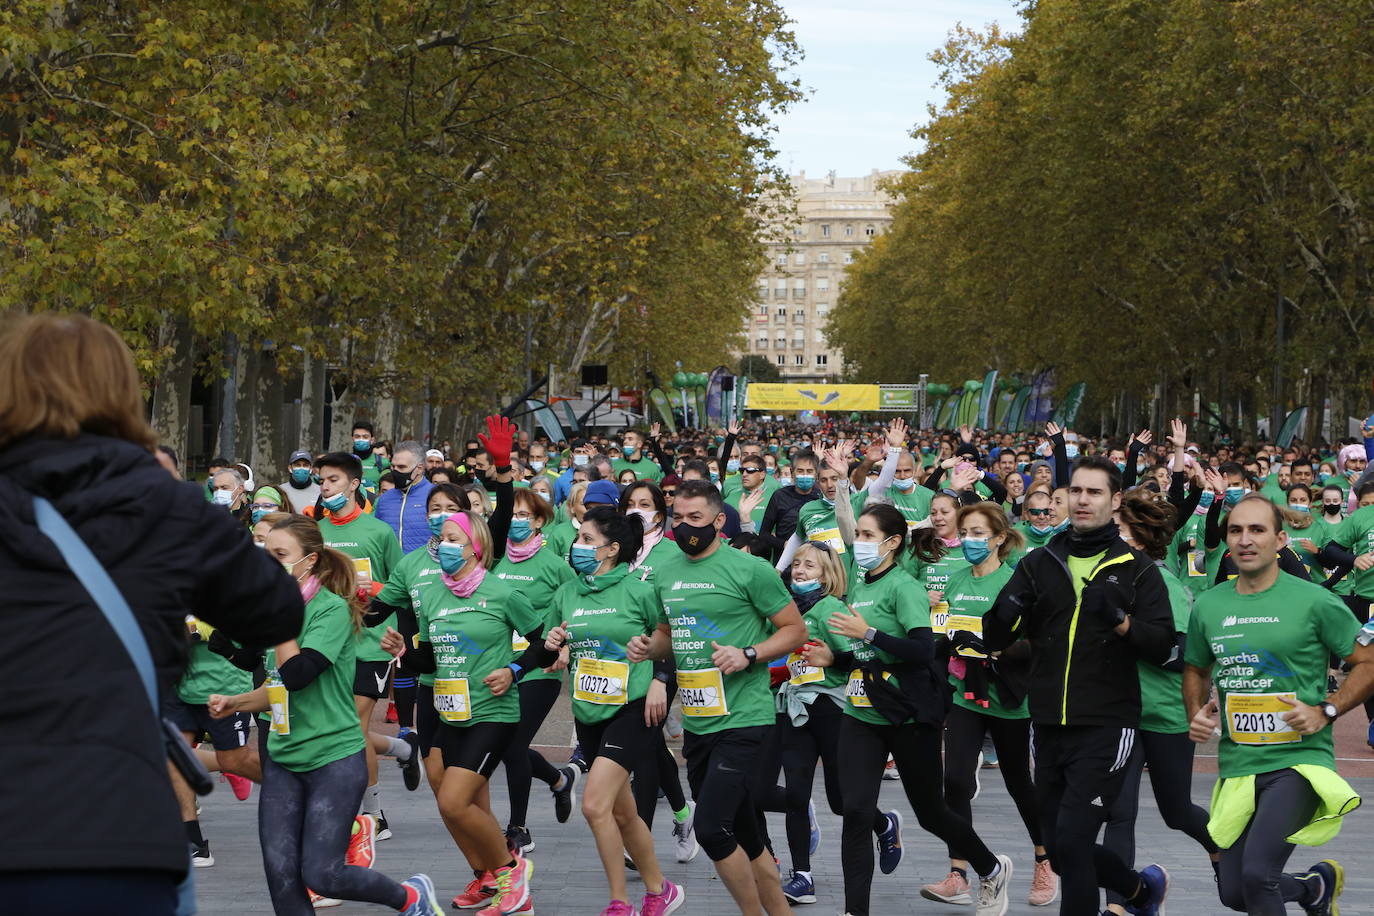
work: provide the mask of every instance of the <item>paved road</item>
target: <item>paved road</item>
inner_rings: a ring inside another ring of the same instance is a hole
[[[257,791],[243,803],[222,787],[203,802],[202,823],[218,864],[197,871],[202,913],[208,916],[246,916],[270,913],[256,832]],[[556,824],[550,801],[536,781],[528,826],[536,840],[534,894],[538,914],[593,916],[606,904],[605,885],[590,835],[577,812],[567,825]],[[432,875],[446,903],[471,877],[440,823],[430,791],[405,792],[394,763],[383,760],[383,804],[396,836],[378,845],[378,868],[399,879],[420,870]],[[1207,857],[1184,836],[1165,829],[1145,790],[1138,830],[1139,861],[1157,861],[1167,866],[1174,880],[1167,911],[1176,916],[1209,916],[1229,913],[1217,901]],[[946,860],[943,846],[917,828],[897,782],[883,783],[882,805],[902,809],[907,821],[905,859],[894,875],[874,878],[873,914],[949,914],[970,911],[920,899],[919,885],[943,877]],[[995,770],[983,770],[983,792],[974,802],[975,825],[994,850],[1010,852],[1016,867],[1011,914],[1045,914],[1025,903],[1032,861],[1031,848]],[[1348,817],[1339,839],[1318,851],[1298,848],[1292,861],[1295,867],[1332,855],[1347,865],[1348,886],[1340,908],[1343,916],[1374,915],[1374,869],[1357,867],[1374,845],[1374,805]],[[730,900],[704,855],[683,866],[674,862],[667,805],[661,802],[654,830],[665,872],[688,891],[683,913],[713,914],[733,912]],[[819,903],[795,908],[801,916],[840,913],[843,903],[838,844],[840,820],[824,811],[822,845],[813,862]],[[1374,797],[1373,755],[1363,745],[1363,724],[1358,712],[1339,724],[1338,751],[1343,772],[1366,798]],[[566,704],[560,702],[538,739],[553,757],[566,752],[569,731]],[[1215,777],[1201,771],[1194,780],[1193,799],[1206,806]],[[508,811],[504,774],[499,770],[493,783],[493,801],[499,818]],[[377,907],[349,903],[325,913],[356,914],[385,912]],[[770,828],[781,850],[786,848],[781,817],[769,815]],[[1201,757],[1198,770],[1209,769],[1207,758]],[[818,773],[816,798],[824,798]],[[631,881],[632,895],[643,885]]]

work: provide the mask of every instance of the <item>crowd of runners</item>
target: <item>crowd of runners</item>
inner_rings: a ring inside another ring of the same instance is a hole
[[[609,916],[673,913],[692,893],[663,876],[652,833],[659,795],[667,799],[677,861],[705,853],[742,914],[779,914],[816,901],[817,802],[839,817],[845,913],[868,915],[875,869],[890,876],[902,860],[909,819],[947,844],[949,862],[921,896],[999,916],[1014,894],[1072,916],[1162,913],[1170,877],[1160,865],[1137,866],[1134,827],[1144,771],[1163,820],[1212,862],[1220,903],[1248,914],[1337,913],[1344,871],[1331,859],[1286,872],[1294,846],[1325,843],[1360,799],[1336,772],[1330,723],[1374,692],[1368,622],[1374,583],[1374,438],[1325,449],[1198,445],[1178,420],[1158,439],[1146,430],[1121,443],[1079,436],[1050,424],[1038,435],[908,429],[905,423],[758,423],[666,435],[658,425],[554,443],[496,416],[463,448],[382,441],[369,423],[356,423],[349,452],[295,452],[280,470],[213,461],[205,489],[298,584],[307,607],[303,629],[288,651],[248,652],[203,622],[189,618],[190,664],[164,711],[243,799],[256,781],[266,882],[277,914],[300,914],[348,900],[437,907],[429,878],[400,885],[372,869],[376,843],[413,826],[388,822],[378,784],[380,760],[400,766],[407,790],[426,782],[454,844],[453,907],[492,916],[533,913],[540,898],[527,815],[536,778],[561,824],[581,811],[606,877]],[[1027,835],[1022,849],[990,849],[971,812],[980,767],[996,764]],[[548,760],[530,744],[562,692],[569,693],[577,743],[568,762]],[[1209,812],[1191,801],[1194,746],[1219,735],[1219,779]],[[190,790],[181,786],[182,815],[196,866],[215,863]],[[881,780],[899,779],[909,810],[880,808]],[[503,767],[510,810],[494,809],[488,782]],[[376,703],[400,726],[397,737],[374,730]],[[686,785],[664,732],[681,732]],[[785,835],[770,837],[764,812],[785,814]],[[644,895],[629,893],[627,868],[643,878]],[[818,765],[824,798],[812,798]]]

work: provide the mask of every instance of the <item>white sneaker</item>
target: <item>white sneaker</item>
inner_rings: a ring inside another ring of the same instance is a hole
[[[976,910],[977,916],[1005,916],[1009,905],[1008,887],[1013,871],[1013,863],[1007,855],[997,855],[1000,868],[995,876],[980,878]]]
[[[893,758],[889,755],[882,777],[885,780],[900,780],[900,775]]]
[[[689,815],[686,821],[678,823],[674,818],[673,830],[676,848],[676,859],[680,864],[692,861],[698,853],[700,848],[694,833],[694,817],[696,806],[695,802],[688,800]]]

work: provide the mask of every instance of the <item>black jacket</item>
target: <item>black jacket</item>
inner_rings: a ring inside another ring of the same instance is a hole
[[[299,635],[304,612],[298,586],[228,511],[205,500],[202,487],[174,480],[147,451],[121,440],[85,435],[75,440],[30,440],[0,453],[0,576],[8,592],[0,620],[0,830],[12,839],[0,861],[0,871],[146,869],[183,873],[188,865],[186,837],[168,775],[161,737],[136,669],[97,605],[69,570],[54,544],[36,529],[30,493],[49,498],[106,569],[140,623],[156,668],[161,694],[168,697],[184,667],[187,647],[185,616],[192,612],[249,648],[265,648]]]
[[[781,487],[771,495],[758,531],[759,536],[771,549],[775,560],[780,557],[785,546],[796,528],[799,509],[806,503],[818,498],[820,494],[820,487],[814,484],[809,492],[803,493],[794,486]]]
[[[1043,547],[1024,556],[984,619],[984,643],[989,650],[1002,650],[1021,637],[1030,642],[1029,708],[1033,722],[1050,725],[1100,725],[1138,727],[1142,709],[1136,660],[1165,663],[1176,644],[1172,611],[1164,581],[1151,558],[1116,539],[1088,579],[1114,571],[1129,593],[1130,629],[1125,637],[1118,636],[1107,623],[1092,613],[1082,613],[1068,567],[1072,530],[1059,533]]]

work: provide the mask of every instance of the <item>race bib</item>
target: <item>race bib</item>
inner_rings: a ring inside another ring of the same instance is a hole
[[[789,683],[794,686],[800,686],[806,684],[819,682],[824,679],[824,671],[820,668],[808,665],[805,659],[800,653],[794,651],[787,656],[787,664],[789,672]]]
[[[862,669],[855,669],[851,673],[846,686],[846,697],[852,706],[864,708],[872,708],[873,704],[866,692],[866,687]],[[884,672],[883,678],[888,681],[892,681],[892,674]]]
[[[266,688],[267,695],[270,706],[271,728],[274,733],[285,736],[290,734],[289,703],[289,692],[281,682],[275,679],[267,681]]]
[[[965,615],[948,615],[945,625],[947,634],[957,631],[963,631],[971,633],[981,639],[983,634],[983,622],[981,617]],[[988,658],[986,654],[967,648],[961,648],[956,651],[959,656],[974,658]]]
[[[512,630],[512,649],[516,652],[524,652],[529,646],[529,642],[517,631]]]
[[[683,715],[693,717],[715,717],[728,714],[728,710],[723,682],[723,674],[718,668],[691,671],[678,670],[677,679]]]
[[[1190,552],[1188,567],[1188,575],[1191,577],[1206,577],[1206,553],[1204,549],[1199,548]]]
[[[629,666],[627,662],[589,658],[580,658],[577,663],[573,694],[575,699],[599,705],[625,705],[627,701]]]
[[[943,600],[931,606],[931,625],[933,633],[938,635],[947,633],[947,623],[949,616],[949,607],[948,602]]]
[[[370,558],[363,557],[361,558],[352,558],[355,573],[362,573],[366,575],[369,580],[372,580],[372,562]]]
[[[1226,715],[1229,734],[1233,743],[1245,745],[1274,745],[1300,742],[1303,737],[1282,719],[1282,714],[1294,708],[1280,701],[1285,699],[1296,703],[1296,693],[1274,693],[1270,694],[1228,694],[1226,700]]]
[[[815,542],[825,542],[836,554],[845,554],[844,542],[837,527],[814,531],[808,535],[808,540]]]
[[[450,722],[463,722],[471,719],[471,704],[467,678],[436,678],[434,682],[434,707],[443,721]]]

